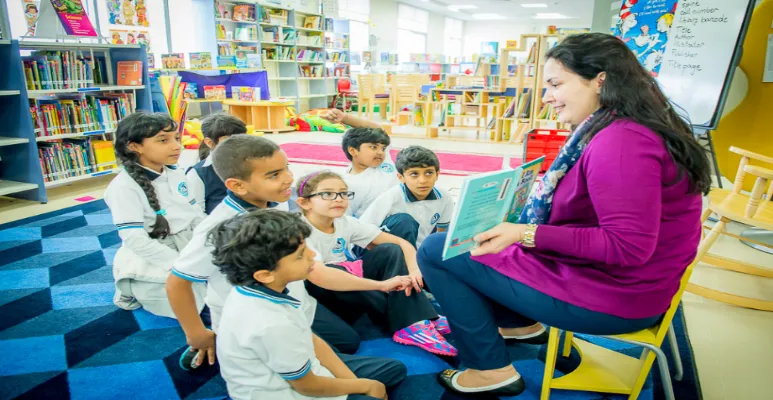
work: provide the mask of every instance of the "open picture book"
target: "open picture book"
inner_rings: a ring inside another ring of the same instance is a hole
[[[518,220],[540,171],[545,158],[544,156],[513,169],[502,170],[468,177],[463,182],[456,205],[454,215],[449,227],[443,252],[443,261],[470,251],[479,245],[472,239],[477,235],[493,228],[504,221],[514,223]]]

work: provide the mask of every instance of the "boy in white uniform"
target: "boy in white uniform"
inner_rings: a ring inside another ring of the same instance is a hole
[[[349,203],[348,215],[358,218],[380,194],[399,184],[389,150],[390,138],[378,123],[350,115],[344,114],[341,110],[333,109],[322,117],[334,123],[344,123],[353,127],[344,134],[342,141],[342,148],[347,158],[351,161],[351,165],[343,176],[349,190],[355,192],[355,196]]]
[[[385,231],[402,238],[413,244],[418,249],[425,238],[434,231],[441,232],[447,230],[454,211],[454,201],[448,193],[434,186],[439,174],[439,161],[435,153],[428,149],[420,146],[411,146],[398,152],[396,166],[401,185],[390,189],[378,197],[361,216],[360,220],[380,227]]]
[[[211,231],[211,239],[214,245],[214,262],[234,286],[225,303],[217,341],[217,350],[221,373],[227,384],[229,396],[236,400],[248,399],[301,400],[318,398],[347,399],[386,399],[386,388],[396,386],[407,376],[407,368],[397,360],[342,355],[338,356],[325,341],[316,336],[311,330],[314,308],[307,303],[311,300],[303,289],[303,281],[315,266],[315,252],[305,245],[304,239],[310,235],[310,228],[298,215],[272,210],[259,210],[248,214],[241,215],[220,224]]]
[[[190,347],[181,359],[181,367],[185,369],[196,368],[204,362],[204,357],[195,357],[199,349],[208,354],[209,364],[215,364],[214,342],[224,302],[232,287],[214,265],[212,258],[212,246],[207,240],[208,233],[218,223],[259,208],[276,207],[287,211],[285,202],[289,199],[293,176],[289,169],[286,155],[274,142],[261,137],[245,135],[234,135],[217,146],[212,155],[213,166],[228,188],[228,195],[195,230],[190,244],[183,249],[174,265],[166,283],[169,301],[185,333]],[[340,351],[353,354],[359,346],[360,336],[349,325],[320,304],[313,327],[317,333]],[[342,271],[324,267],[314,273],[316,283],[330,290],[377,290],[390,291],[395,289],[386,283],[354,277]],[[208,283],[206,301],[211,313],[212,329],[207,329],[193,308],[191,297],[191,285],[202,282]]]

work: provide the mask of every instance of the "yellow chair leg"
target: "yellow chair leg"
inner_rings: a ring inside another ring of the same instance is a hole
[[[569,357],[571,353],[573,337],[573,332],[567,331],[565,333],[564,343],[563,345],[562,356],[565,357]]]
[[[706,208],[703,212],[701,216],[701,240],[703,240],[705,236],[705,227],[702,225],[704,224],[706,220],[707,221],[711,214],[711,210],[710,208]]]
[[[629,396],[629,400],[634,400],[638,399],[643,387],[650,372],[651,368],[656,356],[652,351],[646,350],[642,356],[643,360],[639,375],[635,383]]]
[[[550,396],[550,388],[554,373],[559,344],[559,331],[557,328],[551,327],[549,333],[549,339],[547,347],[547,352],[545,362],[545,369],[540,400],[548,400]]]

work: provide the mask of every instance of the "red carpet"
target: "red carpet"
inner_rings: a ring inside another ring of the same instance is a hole
[[[340,145],[301,143],[287,143],[279,145],[287,155],[291,162],[335,166],[348,166],[349,162],[345,156]],[[436,152],[441,166],[441,174],[461,176],[498,170],[502,168],[503,156],[491,156],[468,154]],[[520,156],[516,159],[511,159],[511,167],[520,165]],[[400,149],[391,148],[391,154],[393,161]]]

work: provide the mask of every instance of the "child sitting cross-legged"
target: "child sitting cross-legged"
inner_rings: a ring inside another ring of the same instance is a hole
[[[247,132],[246,124],[234,116],[220,112],[211,114],[202,121],[201,129],[204,139],[200,146],[200,161],[188,169],[186,176],[190,186],[190,194],[204,213],[210,214],[226,196],[227,188],[216,172],[212,164],[211,151],[224,140],[233,135],[243,134]]]
[[[368,279],[383,280],[410,274],[412,286],[405,290],[386,293],[375,291],[333,293],[307,281],[307,289],[319,301],[346,321],[353,322],[365,312],[375,324],[387,326],[395,341],[402,344],[415,346],[436,354],[452,356],[457,354],[457,350],[443,337],[442,332],[449,332],[446,318],[438,316],[426,295],[421,291],[423,280],[416,262],[416,251],[413,245],[402,239],[379,230],[377,226],[365,223],[345,214],[349,200],[355,197],[341,177],[329,170],[310,174],[300,179],[298,185],[298,205],[302,208],[305,218],[313,228],[311,235],[307,240],[309,246],[317,251],[324,264]],[[352,244],[368,249],[361,260],[355,260],[351,253]]]
[[[298,215],[275,210],[258,210],[250,213],[239,215],[216,226],[210,233],[209,239],[214,247],[213,261],[234,287],[225,302],[217,339],[217,355],[220,361],[220,371],[227,385],[229,396],[235,400],[252,399],[289,400],[325,398],[343,399],[386,399],[386,390],[399,384],[407,375],[407,368],[397,360],[336,354],[327,343],[312,332],[311,324],[314,317],[314,305],[303,287],[303,281],[315,266],[315,252],[306,246],[305,239],[310,235],[310,228]]]
[[[385,231],[402,238],[413,244],[418,248],[426,237],[435,231],[440,232],[447,230],[454,211],[454,201],[449,194],[435,186],[439,171],[439,161],[435,153],[428,149],[420,146],[411,146],[400,151],[396,158],[396,166],[401,185],[390,189],[377,198],[360,217],[361,221],[379,226]]]

